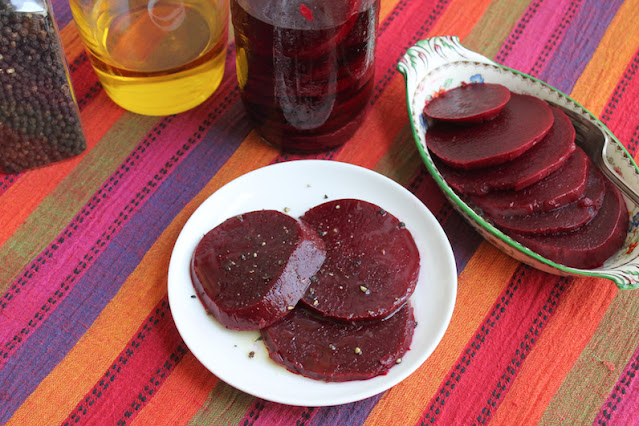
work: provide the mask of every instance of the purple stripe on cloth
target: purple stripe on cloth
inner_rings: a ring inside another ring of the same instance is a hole
[[[531,20],[536,16],[539,9],[544,0],[536,0],[530,4],[502,46],[499,53],[494,57],[497,62],[523,71],[523,69],[517,67],[516,64],[509,64],[507,60],[511,52],[515,51],[515,45],[519,44],[520,40],[523,41],[523,35],[530,32],[526,31]],[[526,43],[521,43],[525,46],[529,45]]]
[[[639,346],[626,366],[619,379],[594,421],[594,425],[604,425],[608,424],[629,425],[639,423],[639,399],[627,396],[630,395],[637,395],[639,392],[639,360]]]
[[[567,9],[562,12],[560,21],[557,19],[550,21],[553,17],[556,18],[560,15],[554,14],[548,16],[544,16],[540,23],[541,28],[548,26],[553,29],[552,33],[545,45],[542,51],[537,58],[535,63],[530,70],[530,74],[536,77],[544,67],[547,59],[552,56],[552,53],[557,45],[560,44],[567,29],[581,7],[582,0],[571,0]],[[557,23],[557,25],[549,26],[551,22]],[[552,6],[556,6],[554,2]]]
[[[552,63],[539,73],[539,78],[565,93],[570,93],[582,72],[591,58],[605,32],[623,1],[619,0],[604,1],[598,0],[583,0],[583,4],[571,24],[561,42],[557,47],[552,59]]]
[[[62,29],[71,22],[73,18],[70,6],[70,0],[52,0],[53,14],[56,22],[59,28]]]
[[[500,51],[495,57],[496,62],[535,76],[545,68],[547,60],[551,59],[553,53],[561,42],[581,5],[583,0],[569,0],[547,1],[540,0],[532,2],[503,45]]]
[[[9,397],[0,408],[0,424],[4,423],[43,379],[65,356],[117,292],[161,233],[190,200],[199,192],[226,161],[250,132],[245,120],[241,119],[244,113],[240,102],[235,102],[226,113],[221,116],[204,138],[204,143],[197,144],[173,171],[163,171],[168,174],[157,189],[130,219],[104,249],[95,262],[75,284],[67,296],[55,306],[44,321],[14,353],[0,372],[0,387]],[[43,346],[42,342],[53,342],[56,346]]]

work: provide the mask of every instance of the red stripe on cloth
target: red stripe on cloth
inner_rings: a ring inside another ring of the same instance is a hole
[[[102,87],[98,80],[97,76],[85,52],[81,52],[73,61],[69,63],[69,68],[75,96],[80,109],[83,109],[102,89]]]
[[[421,419],[425,423],[436,422],[443,424],[466,424],[470,422],[487,423],[503,398],[541,331],[552,315],[560,297],[566,286],[566,279],[550,275],[522,265],[515,273],[509,285],[497,300],[492,310],[456,362],[446,380],[430,402]]]
[[[130,341],[101,379],[70,414],[63,424],[124,424],[132,420],[158,390],[186,353],[187,349],[175,328],[169,307],[168,301],[165,297],[142,325],[136,334]]]

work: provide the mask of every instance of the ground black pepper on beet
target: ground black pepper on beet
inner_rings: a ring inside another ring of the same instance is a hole
[[[12,6],[9,0],[0,0],[0,173],[14,173],[45,165],[77,155],[84,151],[86,144],[68,74],[66,62],[49,5],[42,0],[44,13],[21,12]]]

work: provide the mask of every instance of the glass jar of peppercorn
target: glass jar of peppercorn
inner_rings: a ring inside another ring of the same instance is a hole
[[[15,173],[42,166],[80,154],[85,150],[86,144],[63,50],[49,0],[0,0],[0,173]]]

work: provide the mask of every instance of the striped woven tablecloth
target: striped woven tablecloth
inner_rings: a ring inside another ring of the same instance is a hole
[[[540,78],[576,99],[604,122],[633,155],[639,142],[639,0],[382,0],[372,108],[360,130],[342,149],[310,157],[285,155],[263,143],[248,124],[239,97],[231,45],[222,84],[206,103],[186,113],[161,118],[131,114],[114,105],[98,83],[73,23],[67,0],[53,0],[89,147],[81,156],[55,165],[14,175],[0,176],[0,424],[140,424],[341,425],[486,424],[639,424],[639,292],[619,290],[605,279],[559,278],[520,264],[482,240],[447,203],[422,164],[408,125],[403,78],[395,66],[408,47],[420,39],[437,35],[458,35],[465,46],[501,63]],[[167,267],[175,240],[190,215],[206,198],[232,179],[264,165],[301,158],[318,158],[353,163],[384,174],[409,189],[431,210],[447,233],[455,254],[460,281],[453,318],[439,347],[415,373],[385,393],[357,402],[328,408],[286,406],[253,397],[227,385],[202,366],[185,345],[175,327],[167,299]]]

